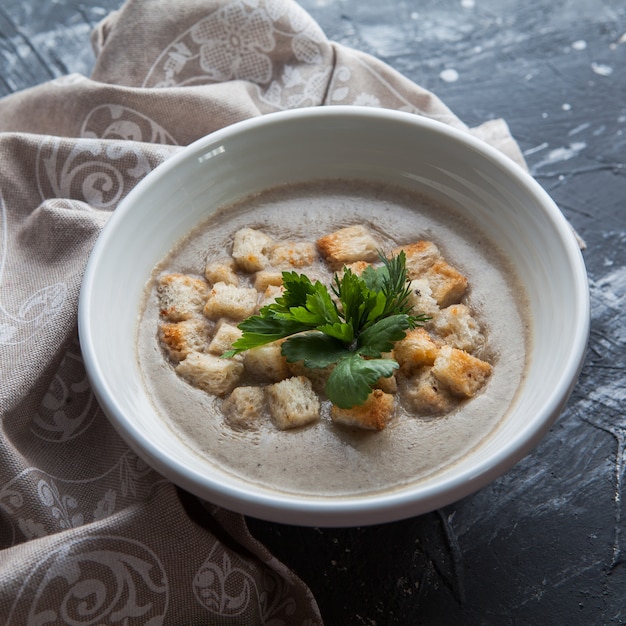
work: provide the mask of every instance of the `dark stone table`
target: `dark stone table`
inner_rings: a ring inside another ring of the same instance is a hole
[[[564,413],[534,452],[496,482],[464,500],[427,515],[395,523],[363,528],[335,529],[300,528],[250,520],[252,531],[310,585],[328,625],[485,624],[579,625],[626,623],[626,516],[622,501],[626,447],[626,319],[622,313],[626,302],[626,10],[623,0],[441,0],[369,2],[361,0],[305,0],[301,4],[319,23],[329,38],[375,55],[436,94],[469,126],[502,116],[524,152],[533,175],[548,190],[588,245],[584,253],[589,273],[592,302],[591,338],[582,376]],[[0,96],[70,72],[90,73],[93,57],[89,43],[90,29],[120,0],[3,0],[0,9]]]

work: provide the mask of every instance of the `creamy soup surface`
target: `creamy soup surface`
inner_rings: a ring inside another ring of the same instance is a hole
[[[373,494],[405,487],[451,466],[491,435],[508,412],[527,367],[530,317],[523,291],[505,256],[480,232],[475,231],[457,211],[436,204],[412,192],[393,187],[360,181],[320,181],[274,188],[217,211],[179,243],[154,270],[140,314],[137,337],[137,357],[147,391],[157,411],[175,435],[199,455],[233,475],[275,491],[308,496],[338,496]],[[159,312],[156,278],[165,271],[202,276],[207,262],[222,260],[231,251],[234,233],[245,226],[261,230],[277,240],[313,241],[338,229],[355,224],[366,224],[385,251],[423,239],[435,242],[447,260],[467,276],[470,284],[466,299],[487,338],[484,357],[493,365],[491,377],[479,394],[445,416],[417,416],[400,411],[383,431],[375,432],[339,427],[329,420],[329,402],[323,403],[321,420],[307,427],[281,431],[270,425],[251,430],[235,430],[225,422],[219,406],[222,400],[194,387],[181,378],[164,355],[157,336]]]

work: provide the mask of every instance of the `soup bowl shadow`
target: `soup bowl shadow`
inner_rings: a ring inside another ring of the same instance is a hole
[[[586,272],[577,241],[562,213],[538,183],[506,156],[466,132],[413,114],[361,107],[321,107],[270,114],[234,124],[185,147],[145,177],[118,206],[95,245],[86,268],[79,301],[79,336],[86,370],[95,395],[107,417],[129,446],[145,461],[173,483],[207,501],[244,514],[276,522],[316,526],[356,526],[393,521],[429,512],[473,493],[500,476],[532,450],[561,413],[576,382],[584,357],[589,325],[589,298]],[[532,331],[528,370],[511,408],[495,432],[461,460],[430,477],[401,488],[363,496],[311,497],[281,493],[237,477],[196,453],[175,436],[159,416],[144,387],[136,353],[137,321],[147,282],[155,265],[195,226],[219,208],[275,185],[325,178],[349,178],[401,186],[462,209],[465,217],[507,253],[528,295]]]

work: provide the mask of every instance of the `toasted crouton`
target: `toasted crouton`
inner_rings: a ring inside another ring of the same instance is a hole
[[[253,429],[259,426],[263,413],[263,409],[265,402],[265,395],[263,387],[249,386],[241,386],[235,388],[222,404],[222,408],[226,421],[231,427],[239,429]]]
[[[212,339],[208,347],[208,352],[220,356],[226,351],[231,349],[234,342],[242,336],[242,331],[236,326],[223,319],[218,322]]]
[[[452,304],[460,302],[468,286],[468,281],[466,277],[453,267],[443,260],[439,260],[427,269],[423,276],[427,279],[432,292],[433,297],[442,309]]]
[[[433,375],[431,366],[425,366],[416,371],[401,387],[401,392],[402,400],[405,406],[418,414],[427,415],[441,415],[450,411],[458,402],[452,395],[447,388],[438,381]]]
[[[392,251],[394,256],[398,255],[400,251],[404,251],[406,259],[406,265],[407,275],[410,280],[421,278],[423,273],[436,262],[441,259],[441,254],[437,246],[432,241],[421,240],[416,242],[398,247]]]
[[[432,296],[432,290],[427,279],[415,279],[410,281],[410,289],[409,304],[411,305],[413,313],[417,315],[422,314],[433,318],[440,310],[438,303]]]
[[[175,273],[171,273],[160,276],[157,282],[157,291],[161,317],[172,322],[179,322],[199,315],[202,311],[209,292],[208,284],[203,279],[190,275]]]
[[[484,384],[490,375],[492,368],[490,364],[471,355],[466,352],[450,346],[444,346],[440,350],[432,369],[433,375],[455,395],[468,398],[473,397]]]
[[[299,376],[286,379],[268,386],[265,391],[274,424],[281,429],[287,429],[300,427],[318,420],[320,416],[320,400],[315,392],[309,379],[303,376]]]
[[[256,272],[254,279],[254,288],[261,293],[265,291],[270,286],[282,286],[283,282],[282,276],[282,272],[273,270],[263,270]]]
[[[214,395],[223,396],[230,392],[238,382],[243,371],[243,365],[239,360],[222,358],[211,354],[192,352],[175,367],[177,373],[196,387]]]
[[[275,302],[277,298],[281,296],[285,291],[283,286],[269,285],[261,295],[261,299],[258,304],[258,308],[259,310],[266,306],[271,304]]]
[[[237,266],[242,269],[248,272],[255,272],[263,269],[269,264],[268,253],[274,243],[273,239],[261,231],[246,227],[235,233],[234,238],[232,256]]]
[[[288,377],[290,373],[285,357],[281,353],[281,342],[277,341],[250,349],[243,353],[243,359],[246,372],[259,381],[267,381],[276,382]]]
[[[257,306],[258,293],[254,288],[238,287],[219,282],[213,286],[208,295],[203,311],[205,316],[213,320],[223,317],[227,317],[233,320],[241,320],[253,314]]]
[[[375,386],[378,389],[380,389],[386,393],[391,394],[397,393],[398,387],[397,380],[395,372],[391,376],[385,377],[380,377],[377,382]],[[389,354],[388,356],[383,355],[383,358],[394,358],[393,354]]]
[[[374,389],[369,395],[365,403],[348,409],[343,409],[333,405],[331,409],[331,417],[333,422],[347,426],[357,427],[362,429],[379,431],[385,428],[393,415],[394,407],[394,395],[383,392],[381,389]]]
[[[176,363],[186,358],[189,353],[193,351],[204,352],[209,342],[212,325],[208,320],[199,318],[194,318],[178,322],[165,322],[160,324],[158,334],[161,344],[165,349],[171,361]]]
[[[379,245],[367,228],[362,225],[355,225],[340,229],[317,240],[318,249],[332,269],[340,269],[343,265],[357,261],[375,261],[378,257]]]
[[[427,331],[423,328],[416,328],[406,332],[405,337],[394,344],[394,357],[400,366],[401,370],[404,374],[408,374],[418,368],[434,363],[438,353],[439,347]]]
[[[226,284],[238,286],[240,281],[239,277],[236,273],[234,263],[231,259],[222,261],[206,263],[205,272],[205,277],[211,287],[216,283],[221,282]]]
[[[432,324],[432,331],[442,337],[447,344],[470,353],[474,352],[484,344],[485,338],[477,321],[471,314],[470,308],[463,304],[455,304],[441,310],[439,314],[434,317]]]
[[[312,265],[318,258],[317,250],[315,244],[311,242],[287,242],[274,245],[269,252],[269,262],[273,267],[284,268],[300,268]]]

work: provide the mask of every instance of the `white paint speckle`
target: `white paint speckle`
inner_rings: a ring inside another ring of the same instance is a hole
[[[572,43],[571,46],[574,50],[585,50],[587,47],[587,42],[584,40],[577,40]]]
[[[443,70],[440,74],[440,78],[445,82],[456,82],[459,78],[459,73],[453,68]]]
[[[591,67],[592,71],[597,74],[603,76],[610,76],[613,72],[613,68],[609,65],[592,62]]]
[[[475,6],[475,0],[461,0],[460,5],[464,8],[469,9],[473,9]]]
[[[568,145],[570,146],[556,148],[548,152],[544,158],[533,166],[533,172],[547,165],[553,165],[557,163],[569,160],[575,157],[587,147],[587,143],[580,141],[582,142],[573,142]]]
[[[570,136],[577,134],[585,130],[590,127],[590,123],[583,123],[569,131],[568,134]]]
[[[417,20],[419,17],[419,13],[414,11],[414,12],[411,13],[410,16],[412,20]]]
[[[528,156],[541,151],[547,148],[550,145],[546,142],[544,142],[532,148],[527,149],[527,150],[523,152],[524,156]]]
[[[547,112],[543,112],[541,116],[543,119],[547,119],[548,118],[548,114]]]
[[[563,103],[561,108],[562,108],[563,111],[569,111],[572,109],[571,104],[567,103]]]

